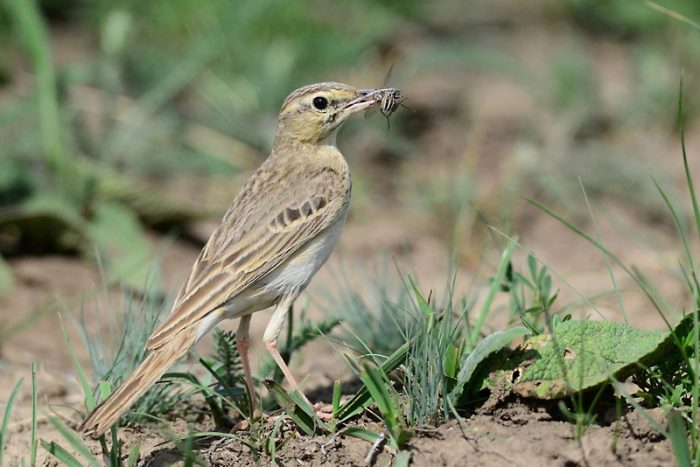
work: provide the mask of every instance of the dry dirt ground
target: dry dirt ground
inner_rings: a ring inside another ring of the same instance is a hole
[[[618,419],[605,414],[578,439],[575,425],[563,419],[558,408],[538,406],[511,399],[472,414],[461,425],[455,421],[417,433],[409,445],[414,465],[673,465],[670,446],[640,414],[630,413]],[[102,282],[96,266],[82,258],[50,257],[16,257],[10,260],[17,286],[10,295],[0,298],[0,326],[8,326],[40,308],[47,312],[3,344],[0,350],[0,401],[5,401],[17,379],[25,378],[12,420],[5,458],[7,465],[17,465],[28,453],[30,409],[30,364],[37,361],[40,412],[39,435],[44,440],[61,440],[45,417],[55,412],[75,427],[84,408],[56,311],[75,312],[105,298],[95,292]],[[308,295],[315,298],[334,288],[340,261],[351,261],[370,271],[380,258],[393,255],[404,270],[416,272],[423,288],[440,290],[445,282],[447,249],[434,213],[419,212],[406,205],[411,183],[391,188],[385,160],[354,154],[350,164],[369,189],[357,200],[337,251],[310,287]],[[455,150],[449,126],[436,126],[422,138],[420,150],[434,149],[400,167],[402,179],[439,186],[469,154],[488,154],[470,168],[479,182],[478,189],[485,199],[507,184],[508,161],[512,162],[513,142],[502,135],[538,110],[525,91],[499,79],[472,74],[430,83],[433,95],[425,97],[426,80],[409,84],[405,94],[415,96],[415,101],[441,100],[465,99],[470,107],[469,139]],[[611,289],[603,257],[562,226],[521,202],[514,205],[520,241],[554,271],[562,305],[582,294],[589,294]],[[678,261],[678,247],[668,223],[657,225],[630,203],[602,200],[599,204],[606,215],[600,219],[600,234],[609,249],[645,272],[676,306],[687,300],[681,282],[667,271]],[[346,436],[308,438],[287,427],[282,433],[277,458],[279,465],[363,465],[371,444]],[[650,172],[663,171],[682,188],[677,137],[646,128],[630,143],[641,148],[640,158],[629,163],[646,165]],[[293,360],[293,371],[306,376],[305,390],[328,387],[335,379],[349,374],[328,343],[316,342]],[[163,251],[162,266],[166,290],[174,293],[187,274],[200,246],[177,240]],[[125,429],[121,434],[127,444],[138,442],[142,444],[140,465],[170,465],[180,458],[171,444],[159,445],[161,439],[149,429]],[[245,446],[229,440],[212,440],[200,445],[200,456],[213,465],[250,465],[254,460]],[[456,295],[467,294],[481,254],[485,256],[483,268],[491,271],[499,253],[492,244],[485,254],[480,247],[460,249]],[[624,290],[630,322],[641,328],[663,329],[663,322],[623,276],[618,274],[619,286]],[[624,80],[624,50],[609,43],[596,44],[601,76]],[[534,34],[525,41],[512,36],[510,46],[518,55],[542,56],[557,39]],[[700,166],[700,130],[688,129],[688,151],[696,168]],[[253,318],[252,339],[256,351],[269,313],[264,311]],[[493,233],[479,223],[466,237],[478,246]],[[73,327],[66,322],[81,362],[88,364],[88,355]],[[612,302],[599,307],[608,319],[620,320]],[[376,453],[374,464],[383,465],[392,458],[388,449]],[[213,224],[204,224],[192,229],[205,239]],[[497,314],[488,325],[497,330],[506,320]],[[185,420],[172,420],[175,432],[186,432]],[[117,291],[108,294],[106,301],[119,310]],[[206,420],[187,420],[199,428],[212,428]],[[644,233],[645,242],[637,242],[628,232]],[[43,449],[39,452],[40,464],[51,464]],[[597,316],[585,307],[576,312],[584,316]],[[487,286],[483,277],[476,284],[476,293]],[[86,322],[89,329],[98,330],[102,322]],[[537,53],[519,51],[527,45]],[[515,258],[522,264],[522,251]],[[154,245],[162,240],[154,234]]]

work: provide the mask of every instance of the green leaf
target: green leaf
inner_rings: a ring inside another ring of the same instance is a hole
[[[159,284],[152,284],[151,263],[152,249],[135,214],[125,207],[117,203],[106,203],[98,204],[95,215],[89,228],[89,232],[97,247],[99,253],[105,260],[108,279],[118,281],[136,290],[144,290],[145,285],[149,284],[149,290],[160,290]]]
[[[443,365],[443,371],[446,377],[453,379],[457,377],[459,366],[459,358],[460,352],[458,347],[454,345],[449,345],[445,353]]]
[[[396,467],[407,467],[410,465],[410,461],[412,453],[410,451],[400,450],[396,455],[393,466]]]
[[[294,394],[290,394],[280,385],[274,381],[267,379],[264,384],[275,400],[278,404],[307,435],[313,436],[319,432],[319,427],[323,432],[322,423],[314,414],[313,409],[306,404],[300,397],[294,397]]]
[[[362,412],[371,402],[371,398],[366,386],[363,386],[351,399],[341,406],[338,418],[341,422],[345,421]],[[385,374],[389,373],[400,366],[405,360],[407,353],[412,341],[408,341],[391,354],[380,366],[381,371]]]
[[[90,412],[97,406],[96,402],[88,379],[78,359],[71,342],[64,324],[61,314],[59,312],[59,318],[64,336],[71,358],[75,370],[79,378],[85,399],[86,408]]]
[[[343,430],[342,434],[364,440],[373,443],[380,439],[382,435],[374,431],[360,427],[355,426],[351,426]]]
[[[33,361],[31,369],[32,373],[31,379],[32,383],[32,412],[31,423],[30,446],[30,466],[33,467],[36,465],[36,456],[38,443],[37,442],[37,407],[38,391],[36,379],[37,367],[37,363]],[[2,462],[0,458],[0,466]]]
[[[433,323],[434,325],[435,314],[433,309],[429,303],[422,295],[418,289],[413,279],[409,277],[410,282],[420,310],[424,317],[428,322],[428,332],[432,329]]]
[[[398,419],[398,415],[399,409],[394,399],[387,388],[388,383],[382,374],[378,369],[374,368],[367,364],[364,364],[364,369],[359,376],[368,390],[373,400],[387,423],[390,434],[395,430]]]
[[[340,380],[335,380],[333,388],[332,403],[332,407],[333,413],[332,411],[333,418],[337,418],[340,412],[340,401],[342,394],[342,385]]]
[[[41,446],[65,465],[69,467],[83,467],[83,465],[72,455],[65,450],[65,449],[55,442],[48,443],[41,440]]]
[[[358,375],[368,390],[373,400],[376,404],[381,414],[392,444],[396,449],[400,449],[410,440],[411,434],[406,428],[406,424],[403,418],[398,400],[398,396],[383,372],[366,363],[363,366],[363,371]]]
[[[72,153],[67,147],[62,121],[54,67],[52,62],[51,43],[46,25],[35,0],[7,0],[4,4],[17,32],[20,36],[27,53],[32,62],[35,72],[38,101],[39,130],[37,136],[41,139],[44,158],[52,172],[56,186],[60,188],[64,195],[76,193],[76,186],[80,185],[77,180],[77,172]]]
[[[130,467],[136,467],[137,465],[140,453],[140,444],[137,443],[132,446],[129,452],[129,454],[127,462],[127,466]]]
[[[98,461],[88,448],[82,441],[77,434],[57,418],[49,415],[49,421],[70,445],[86,459],[90,465],[99,465]]]
[[[463,358],[457,378],[456,384],[450,395],[453,404],[457,405],[457,401],[462,397],[465,385],[469,383],[479,364],[484,361],[487,357],[509,345],[515,339],[530,334],[530,331],[526,327],[518,326],[506,330],[494,332],[480,341],[474,349]]]
[[[23,381],[21,378],[15,385],[12,390],[10,394],[9,398],[6,404],[3,417],[2,427],[0,427],[0,466],[4,465],[3,464],[3,458],[4,448],[8,433],[9,427],[9,423],[11,415],[13,410],[14,404],[15,399]]]
[[[517,238],[511,238],[506,248],[502,253],[500,262],[498,268],[489,288],[470,336],[470,343],[473,344],[477,341],[486,318],[491,309],[492,304],[496,294],[499,290],[510,264],[511,258],[517,245]]]
[[[688,443],[688,435],[684,418],[676,411],[671,411],[668,415],[668,426],[673,453],[678,467],[688,467],[692,466],[690,449]]]
[[[560,323],[553,331],[553,336],[542,335],[530,339],[513,354],[512,360],[517,367],[516,373],[501,374],[501,379],[513,378],[513,374],[519,375],[515,380],[513,391],[521,396],[543,399],[556,399],[565,397],[581,391],[594,388],[609,381],[611,377],[623,379],[636,371],[640,365],[648,365],[660,353],[665,353],[668,345],[672,340],[668,334],[661,332],[636,329],[628,325],[605,321],[571,320]]]

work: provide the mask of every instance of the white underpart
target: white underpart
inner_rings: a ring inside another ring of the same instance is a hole
[[[324,232],[308,242],[302,250],[298,252],[283,264],[262,279],[263,288],[266,292],[281,296],[298,293],[306,287],[314,275],[326,261],[330,255],[339,237],[345,220],[341,220],[330,227]]]

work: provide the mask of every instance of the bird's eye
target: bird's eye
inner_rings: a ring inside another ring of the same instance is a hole
[[[319,96],[318,96],[313,99],[313,105],[316,109],[321,110],[322,110],[326,109],[328,105],[328,101],[325,97]]]

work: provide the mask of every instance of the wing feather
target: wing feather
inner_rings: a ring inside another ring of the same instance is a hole
[[[158,348],[172,336],[191,326],[234,296],[252,285],[283,263],[302,248],[304,244],[338,221],[343,215],[348,202],[349,193],[339,190],[329,190],[328,171],[319,174],[317,180],[297,190],[292,202],[283,203],[279,201],[266,209],[267,215],[262,215],[252,226],[250,222],[236,226],[236,211],[250,215],[250,205],[243,205],[239,198],[245,198],[245,188],[224,217],[222,223],[212,235],[195,262],[190,277],[176,299],[170,316],[151,336],[147,344],[148,349]],[[268,193],[269,199],[290,199],[289,193]],[[248,203],[255,204],[255,199],[247,199]]]

